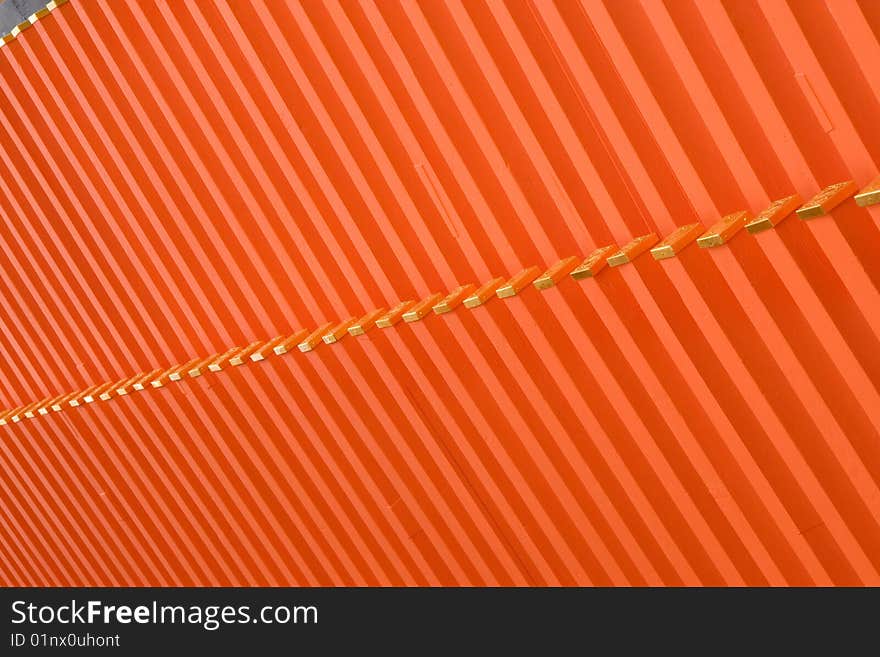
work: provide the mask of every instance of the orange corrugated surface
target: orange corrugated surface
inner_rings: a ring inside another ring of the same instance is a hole
[[[512,0],[508,2],[115,2],[66,3],[0,50],[3,97],[0,160],[0,403],[9,408],[349,317],[539,266],[694,222],[709,226],[730,211],[760,212],[772,200],[799,192],[806,200],[828,184],[854,179],[861,187],[880,170],[880,107],[874,77],[880,56],[880,3],[865,2]],[[596,276],[442,315],[120,398],[0,427],[0,583],[13,585],[348,584],[880,584],[880,214],[849,201],[812,222],[791,217],[775,229],[659,262],[648,256]]]

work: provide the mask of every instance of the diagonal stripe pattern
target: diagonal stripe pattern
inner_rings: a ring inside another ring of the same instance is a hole
[[[95,0],[63,4],[0,49],[0,79],[5,87],[0,156],[0,403],[10,417],[0,436],[0,584],[15,585],[428,584],[779,585],[880,583],[880,235],[877,228],[878,94],[870,79],[880,53],[880,5],[759,0],[651,3],[583,1],[126,3]],[[694,222],[718,238],[675,245],[672,258],[654,259],[647,251]],[[795,193],[806,202],[751,234],[749,219]],[[595,260],[596,275],[573,282],[579,262],[606,244],[624,248]],[[251,346],[245,365],[208,370],[232,345]],[[409,299],[388,329],[370,329],[371,309],[389,310]],[[437,317],[419,302],[439,296],[457,305]],[[282,357],[265,343],[303,327]],[[324,327],[305,354],[296,346]]]

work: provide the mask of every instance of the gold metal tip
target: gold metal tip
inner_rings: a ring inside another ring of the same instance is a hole
[[[176,366],[174,370],[170,372],[168,376],[169,380],[173,382],[182,380],[187,373],[200,362],[201,358],[194,358],[187,362],[180,365]]]
[[[607,265],[611,267],[617,267],[630,262],[629,258],[624,251],[618,251],[607,258]]]
[[[437,314],[442,314],[450,312],[456,307],[464,302],[464,300],[472,294],[477,287],[473,284],[465,284],[456,288],[452,291],[443,299],[433,307],[433,311]]]
[[[830,185],[822,190],[809,201],[796,210],[797,214],[799,218],[804,220],[824,216],[845,200],[856,193],[857,187],[854,181],[846,181]]]
[[[356,322],[356,318],[350,316],[350,318],[336,325],[328,332],[322,336],[323,342],[326,344],[332,344],[341,340],[344,336],[348,334],[348,329]]]
[[[132,383],[131,388],[132,391],[141,391],[145,389],[147,385],[163,373],[163,369],[159,368],[137,379]]]
[[[434,305],[440,301],[443,296],[439,293],[433,293],[413,306],[402,315],[404,322],[409,323],[418,322],[431,312]]]
[[[269,340],[264,342],[248,356],[252,362],[259,362],[266,359],[266,357],[274,352],[274,348],[285,340],[285,336],[279,335]]]
[[[527,286],[538,276],[540,269],[536,266],[532,266],[524,269],[509,280],[502,286],[496,289],[496,295],[500,298],[509,298],[516,295]]]
[[[411,308],[416,303],[412,300],[407,300],[399,303],[384,315],[374,322],[377,328],[388,328],[399,322],[402,318],[403,314]]]
[[[707,230],[702,236],[697,239],[698,246],[702,248],[713,248],[725,244],[750,221],[749,214],[745,211],[740,211],[726,215]]]
[[[51,411],[58,412],[62,410],[66,406],[66,402],[71,398],[71,394],[61,396],[50,404],[49,408]]]
[[[196,378],[202,375],[208,368],[211,363],[217,360],[221,357],[221,353],[216,353],[208,357],[200,359],[196,364],[187,371],[188,376],[192,378]]]
[[[571,277],[575,280],[581,280],[587,278],[593,277],[602,269],[606,266],[608,257],[620,249],[617,245],[608,245],[596,249],[579,265],[570,272]]]
[[[751,234],[756,234],[773,228],[774,224],[767,218],[758,219],[751,222],[746,225],[746,230]]]
[[[30,22],[26,20],[16,25],[10,32],[13,37],[17,37],[19,35],[24,31],[32,26]]]
[[[105,391],[112,387],[116,383],[108,382],[97,386],[85,396],[83,399],[85,403],[89,404],[93,403],[99,399],[101,394]]]
[[[317,328],[302,340],[297,346],[300,352],[306,353],[314,349],[318,345],[322,343],[324,335],[334,326],[332,322],[328,322]]]
[[[273,353],[280,356],[290,352],[307,336],[309,335],[309,331],[305,329],[302,329],[287,337],[272,348]]]
[[[387,311],[386,307],[381,307],[369,312],[354,323],[348,328],[349,335],[354,336],[364,335],[368,331],[375,327],[376,320],[383,316]]]
[[[709,235],[701,236],[697,241],[699,247],[704,248],[711,248],[723,245],[725,240],[718,234],[711,234]]]
[[[821,217],[827,213],[822,207],[823,206],[816,204],[818,205],[807,205],[797,209],[796,214],[800,219],[805,220]]]
[[[102,384],[98,384],[90,387],[77,393],[74,393],[68,402],[69,406],[75,407],[79,406],[85,402],[85,398],[91,395],[100,388]]]
[[[702,223],[694,223],[678,227],[661,242],[650,250],[653,257],[657,260],[667,259],[674,257],[696,239],[703,229]]]
[[[92,403],[88,400],[94,400],[94,394],[107,384],[102,383],[98,383],[100,384],[94,385],[90,388],[87,388],[75,396],[70,402],[70,406],[80,406],[83,404],[87,404]]]
[[[41,404],[37,411],[41,415],[45,415],[51,412],[52,406],[58,402],[63,399],[63,395],[49,399],[49,400]]]
[[[256,351],[264,343],[261,341],[254,341],[238,352],[227,361],[230,366],[239,366],[243,364],[249,359],[250,355]]]
[[[752,221],[746,224],[747,231],[753,234],[775,227],[796,210],[802,204],[802,199],[800,195],[796,193],[787,197],[778,199],[773,202],[756,216]]]
[[[574,256],[570,256],[559,261],[540,276],[534,280],[533,284],[535,288],[542,291],[553,287],[575,268],[578,264],[578,258]]]
[[[37,407],[43,402],[33,402],[27,406],[19,412],[21,419],[30,419],[35,417]]]
[[[156,377],[151,381],[151,385],[155,388],[165,387],[164,386],[171,381],[170,376],[175,371],[181,366],[177,365],[162,372]]]
[[[144,375],[144,371],[139,374],[136,374],[132,377],[130,379],[126,379],[125,382],[119,384],[116,388],[116,395],[128,395],[128,387],[138,379]]]
[[[654,232],[637,237],[607,258],[607,265],[611,267],[617,267],[632,262],[640,255],[647,251],[657,243],[658,238]]]
[[[502,277],[496,277],[484,284],[469,296],[463,300],[463,304],[466,308],[473,309],[483,304],[489,299],[495,296],[495,292],[499,285],[505,281]]]
[[[880,203],[880,177],[876,177],[872,182],[867,185],[855,195],[855,202],[862,207],[868,207]]]
[[[208,371],[215,372],[221,371],[227,366],[229,359],[233,357],[243,349],[240,347],[234,347],[217,356],[212,362],[210,362],[207,366]]]
[[[45,8],[40,9],[28,17],[29,22],[32,24],[36,23],[38,20],[48,15],[51,11],[47,7],[43,7]]]
[[[855,200],[860,207],[868,207],[880,203],[880,188],[857,196]]]
[[[672,258],[676,255],[675,251],[673,247],[669,245],[662,245],[664,246],[655,247],[651,249],[651,253],[655,260],[660,260],[665,259]]]

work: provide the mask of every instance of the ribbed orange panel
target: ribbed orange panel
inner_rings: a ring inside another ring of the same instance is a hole
[[[202,364],[200,375],[0,426],[0,583],[10,585],[245,585],[428,584],[737,585],[880,584],[880,214],[849,199],[809,222],[792,215],[759,235],[740,230],[713,249],[676,241],[673,257],[655,261],[647,251],[580,281],[566,274],[597,248],[652,234],[646,248],[689,223],[709,227],[733,212],[756,215],[774,200],[798,194],[806,201],[833,182],[868,184],[880,170],[880,99],[875,81],[880,54],[880,3],[761,0],[700,1],[550,0],[127,2],[73,1],[51,12],[0,50],[3,108],[0,114],[0,403],[9,410],[158,369],[152,378]],[[480,286],[534,267],[510,287],[518,294],[467,308],[460,293],[451,312],[435,315],[427,309],[462,284]],[[285,354],[208,373],[209,356],[300,331]],[[414,320],[349,336],[347,319],[425,299]],[[336,341],[303,353],[294,346],[328,323]],[[572,255],[543,292],[528,282]]]

